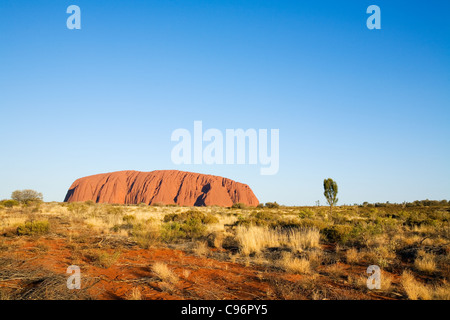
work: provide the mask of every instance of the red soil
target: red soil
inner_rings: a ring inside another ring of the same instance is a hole
[[[254,266],[245,266],[241,264],[221,261],[215,259],[190,255],[182,251],[164,248],[142,249],[136,246],[111,249],[103,248],[99,242],[96,246],[92,242],[90,248],[112,253],[119,251],[121,256],[113,265],[107,268],[97,266],[84,258],[76,263],[81,268],[82,288],[89,288],[87,292],[95,299],[105,300],[128,299],[132,296],[133,289],[138,288],[142,299],[160,300],[181,299],[208,299],[212,300],[233,299],[308,299],[305,295],[295,289],[297,284],[304,280],[306,276],[290,274],[280,271],[266,269]],[[13,256],[28,261],[19,268],[44,270],[69,277],[66,273],[66,268],[73,263],[73,251],[72,244],[63,239],[41,239],[38,245],[34,239],[30,239],[15,250]],[[376,293],[355,291],[352,287],[344,283],[331,282],[327,277],[320,276],[314,279],[315,287],[325,289],[338,298],[349,299],[390,299]],[[167,282],[159,278],[152,271],[151,267],[156,262],[163,262],[175,273],[179,280],[175,284],[167,286]],[[364,274],[364,270],[357,268],[353,270],[348,266],[344,266],[350,274],[356,275]],[[11,281],[0,286],[13,287],[20,283],[16,281]],[[47,247],[46,252],[36,251],[37,245]],[[281,297],[277,291],[285,290]]]

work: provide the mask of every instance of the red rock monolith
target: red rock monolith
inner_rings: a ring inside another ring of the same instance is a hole
[[[142,172],[130,170],[99,174],[81,178],[76,180],[69,189],[65,198],[64,202],[77,202],[90,200],[99,203],[132,204],[144,203],[149,205],[156,204],[176,204],[184,206],[208,206],[215,205],[229,207],[236,203],[242,203],[249,206],[256,206],[259,202],[249,186],[229,179],[217,176],[173,170],[160,170],[149,172]]]

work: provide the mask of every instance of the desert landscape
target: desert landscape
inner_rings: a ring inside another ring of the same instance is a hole
[[[98,317],[86,307],[91,304],[101,318],[155,317],[233,318],[257,316],[284,320],[311,314],[316,318],[382,316],[396,317],[386,308],[393,305],[402,320],[422,309],[426,299],[433,314],[446,314],[450,297],[450,19],[450,1],[437,0],[404,2],[396,1],[171,0],[135,1],[25,1],[1,0],[0,5],[0,140],[0,308],[10,307],[12,316]]]
[[[59,203],[55,202],[4,200],[0,203],[0,299],[97,299],[153,300],[164,299],[219,300],[226,299],[277,300],[344,300],[450,299],[450,223],[450,207],[447,201],[417,201],[412,203],[394,204],[384,203],[329,207],[325,206],[291,207],[281,206],[275,202],[254,205],[237,202],[230,206],[183,206],[176,204],[117,204],[97,203],[92,200]],[[68,290],[66,269],[72,265],[79,266],[81,273],[81,289]],[[372,290],[367,287],[368,265],[378,265],[381,270],[381,288]],[[92,189],[106,190],[108,178]],[[200,188],[192,199],[197,199],[206,189]],[[72,186],[67,195],[74,195]],[[120,188],[120,183],[114,182],[115,187]]]

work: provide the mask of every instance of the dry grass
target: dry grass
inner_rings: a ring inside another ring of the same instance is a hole
[[[304,229],[300,230],[296,229],[285,231],[278,229],[274,229],[264,226],[251,226],[247,227],[243,226],[239,226],[236,230],[236,238],[240,244],[241,253],[245,255],[249,255],[253,253],[257,253],[266,248],[284,246],[290,248],[295,251],[302,251],[309,248],[315,248],[319,246],[320,235],[318,230],[312,229]]]
[[[285,271],[293,273],[303,274],[307,274],[311,273],[311,270],[310,261],[304,258],[301,258],[293,257],[292,253],[287,252],[283,252],[282,256],[279,262],[279,264]]]
[[[360,256],[358,250],[355,248],[351,248],[347,250],[345,254],[347,263],[351,264],[355,264],[359,262],[360,258]]]
[[[127,298],[129,299],[127,300],[142,300],[142,295],[141,290],[137,287],[136,287],[132,289]]]
[[[418,257],[416,259],[414,263],[415,266],[418,271],[430,274],[434,273],[436,270],[436,266],[435,257],[433,254],[427,253],[423,251],[419,251],[418,253]]]
[[[193,251],[194,251],[195,254],[202,257],[207,256],[209,252],[208,243],[205,241],[199,241],[196,245]]]
[[[177,276],[167,265],[167,264],[160,262],[155,262],[151,268],[152,272],[155,273],[158,278],[164,282],[168,283],[169,284],[176,284],[179,280]]]
[[[94,264],[103,268],[109,268],[116,263],[121,253],[117,251],[118,252],[109,253],[105,251],[96,249],[92,249],[94,250],[89,250],[83,253],[82,254]]]
[[[367,275],[355,275],[356,266],[378,265],[382,269],[381,290],[377,294],[386,294],[399,288],[410,299],[449,299],[450,254],[448,247],[448,226],[442,222],[449,218],[448,208],[405,208],[356,208],[336,207],[332,219],[325,219],[326,208],[314,208],[304,209],[285,207],[272,209],[264,208],[231,209],[216,207],[195,208],[195,210],[214,215],[220,222],[203,225],[205,232],[198,238],[184,238],[179,241],[163,241],[162,232],[167,225],[164,221],[164,216],[174,213],[178,214],[194,208],[185,207],[143,206],[120,206],[101,204],[73,204],[43,203],[39,208],[19,206],[11,208],[0,208],[0,231],[4,237],[0,239],[0,253],[13,258],[16,248],[27,246],[29,254],[39,255],[53,252],[56,248],[44,244],[50,239],[62,239],[71,253],[70,264],[90,264],[107,268],[114,265],[120,256],[114,253],[130,249],[137,245],[142,248],[171,247],[201,257],[210,257],[211,264],[216,259],[268,270],[278,267],[289,273],[303,274],[305,279],[317,275],[321,278],[326,277],[331,286],[347,278],[364,294],[368,292],[366,285]],[[160,278],[159,287],[165,292],[181,294],[176,288],[178,277],[167,265],[155,263],[151,269]],[[44,236],[18,237],[16,231],[18,226],[29,220],[46,220],[51,223],[49,233]],[[323,229],[334,226],[345,227],[355,227],[352,233],[340,234],[349,240],[331,239]],[[303,295],[292,295],[286,290],[286,297],[328,298],[334,295],[327,290],[320,292],[313,288],[309,291],[302,285]],[[392,275],[406,264],[406,268],[415,271],[404,273],[398,286]],[[18,296],[14,291],[1,289],[0,297],[13,299]],[[138,300],[140,291],[131,291],[125,298]],[[423,284],[417,276],[425,277],[430,284]],[[189,278],[191,273],[185,270],[180,277]],[[38,241],[43,240],[29,245],[28,241]],[[427,250],[417,252],[418,247]],[[220,249],[211,250],[207,246]],[[434,218],[433,224],[427,223]],[[398,297],[389,293],[391,298]],[[285,253],[280,257],[280,251]]]
[[[430,300],[432,297],[432,293],[428,287],[420,283],[416,280],[411,272],[406,270],[403,273],[401,277],[401,284],[409,299],[412,300]]]

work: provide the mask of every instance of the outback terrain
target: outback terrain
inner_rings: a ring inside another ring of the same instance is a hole
[[[152,205],[120,205],[98,204],[91,201],[67,203],[36,203],[20,204],[8,200],[0,202],[0,299],[286,299],[450,299],[450,208],[446,205],[374,205],[334,207],[331,213],[329,207],[283,207],[273,203],[251,207],[240,204],[229,207],[195,207]],[[366,270],[369,265],[378,265],[381,269],[381,289],[368,290],[366,283],[368,276]],[[66,284],[69,275],[66,271],[70,265],[79,266],[81,271],[81,289],[68,290]]]

